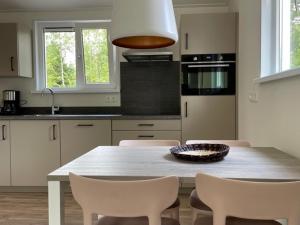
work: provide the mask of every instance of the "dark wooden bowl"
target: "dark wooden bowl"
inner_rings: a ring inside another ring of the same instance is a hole
[[[226,145],[222,144],[209,144],[201,143],[203,144],[198,144],[184,145],[173,147],[169,150],[176,158],[186,160],[192,161],[207,162],[214,162],[219,161],[224,159],[224,158],[229,152],[230,147]],[[195,155],[191,153],[195,151],[204,151],[209,154],[207,155]]]

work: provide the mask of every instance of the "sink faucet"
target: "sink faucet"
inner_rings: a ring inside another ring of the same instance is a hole
[[[52,99],[51,108],[51,114],[54,115],[55,115],[55,113],[59,111],[60,107],[59,106],[55,106],[54,102],[54,98],[55,92],[50,88],[45,88],[42,92],[43,95],[44,91],[48,90],[51,95]]]

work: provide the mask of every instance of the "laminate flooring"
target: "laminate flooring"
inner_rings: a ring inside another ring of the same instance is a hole
[[[48,206],[47,193],[0,193],[0,225],[48,225]],[[81,208],[74,200],[71,193],[65,193],[65,225],[83,225]],[[191,211],[188,205],[188,195],[180,195],[181,206],[180,211],[181,221],[181,225],[191,225]]]

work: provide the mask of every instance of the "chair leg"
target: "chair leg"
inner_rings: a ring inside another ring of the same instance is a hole
[[[174,219],[178,221],[179,221],[179,207],[174,208],[165,210],[162,214],[162,217],[165,217]]]
[[[202,216],[212,215],[212,212],[210,211],[200,210],[196,208],[191,207],[192,211],[192,223],[194,224],[198,217],[199,216],[203,215]]]
[[[197,219],[198,215],[197,209],[196,211],[193,207],[192,209],[192,224],[194,224]]]

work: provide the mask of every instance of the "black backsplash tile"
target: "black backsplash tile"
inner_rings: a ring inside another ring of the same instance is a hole
[[[127,63],[121,63],[121,102],[122,114],[133,115],[180,115],[180,66],[179,62],[149,62]]]

